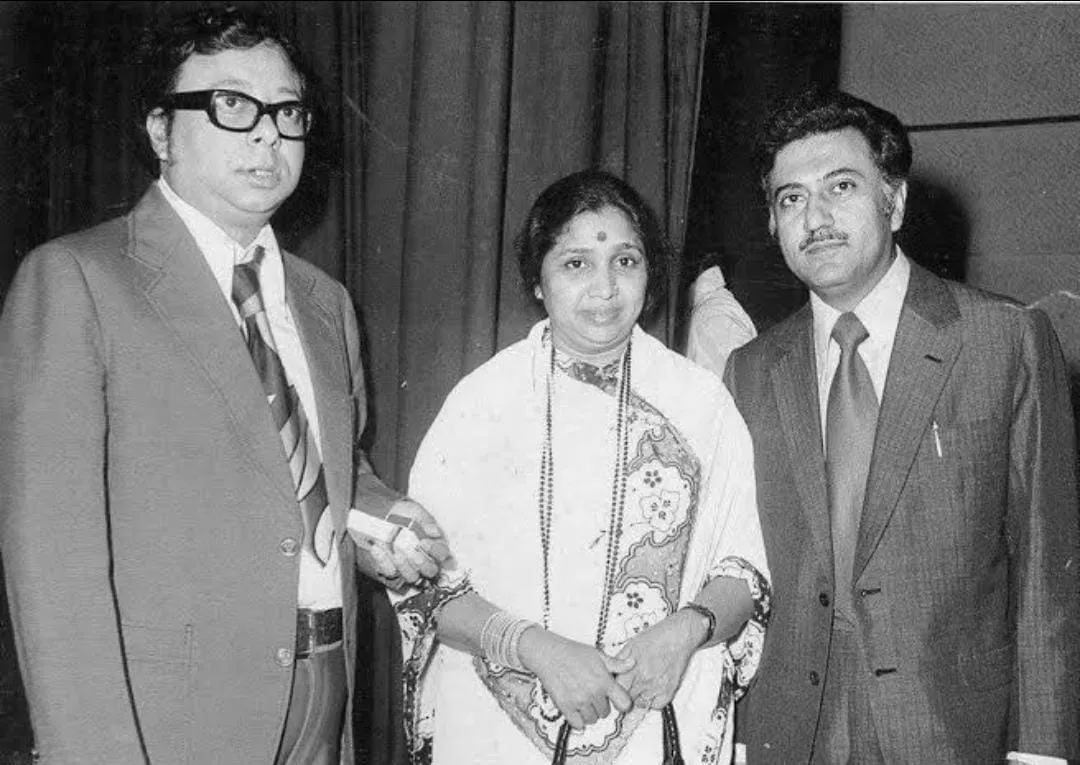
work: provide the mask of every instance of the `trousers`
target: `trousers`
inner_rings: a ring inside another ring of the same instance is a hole
[[[275,765],[339,765],[342,734],[347,698],[346,668],[342,643],[338,643],[335,647],[316,651],[305,657],[297,659],[294,666],[293,686],[283,735]]]

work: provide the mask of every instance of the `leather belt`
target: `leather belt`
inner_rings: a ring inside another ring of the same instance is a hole
[[[305,658],[315,653],[332,648],[340,644],[343,639],[343,617],[341,608],[334,608],[322,611],[301,608],[297,610],[296,643],[296,659]]]

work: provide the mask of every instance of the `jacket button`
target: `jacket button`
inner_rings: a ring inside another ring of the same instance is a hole
[[[809,680],[812,686],[818,686],[820,682],[820,678],[819,674],[815,671],[811,671],[809,674]]]
[[[276,662],[282,667],[292,667],[294,654],[292,649],[286,648],[279,648],[276,653]]]
[[[823,592],[819,594],[819,601],[823,607],[829,607],[831,601],[828,593]]]
[[[283,555],[287,557],[293,557],[298,553],[299,547],[298,541],[290,536],[280,541],[279,548]]]

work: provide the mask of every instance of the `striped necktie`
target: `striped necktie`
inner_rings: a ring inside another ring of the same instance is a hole
[[[865,327],[853,312],[841,314],[834,326],[832,336],[841,349],[840,360],[829,392],[826,421],[826,474],[831,518],[836,586],[836,609],[842,616],[853,617],[851,591],[855,548],[876,430],[878,404],[870,374],[856,349],[869,336]]]
[[[328,562],[333,543],[333,529],[328,517],[323,529],[319,529],[319,521],[328,504],[325,482],[319,451],[295,388],[288,381],[275,344],[259,288],[259,269],[265,252],[263,247],[257,246],[252,261],[236,264],[233,276],[232,297],[238,308],[243,323],[247,346],[263,386],[293,479],[303,523],[304,537],[303,546],[323,567]]]

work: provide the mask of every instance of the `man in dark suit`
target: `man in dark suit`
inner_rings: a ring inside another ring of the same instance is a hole
[[[0,320],[0,537],[15,636],[41,763],[199,763],[325,765],[353,762],[349,702],[353,698],[359,585],[364,575],[415,580],[435,574],[447,554],[438,527],[422,507],[382,485],[357,445],[366,420],[364,379],[355,311],[343,285],[280,248],[268,220],[298,185],[311,123],[306,82],[292,46],[263,20],[244,11],[204,9],[166,25],[148,50],[145,126],[162,174],[128,215],[43,245],[22,262]],[[354,520],[391,516],[404,530],[373,545],[353,541]]]
[[[810,288],[810,304],[730,355],[724,377],[753,436],[760,512],[774,588],[774,609],[757,677],[738,713],[738,736],[750,765],[933,763],[1055,762],[1080,756],[1080,549],[1073,427],[1066,370],[1058,341],[1044,313],[932,275],[910,261],[892,239],[903,220],[912,147],[896,116],[841,91],[803,93],[777,110],[764,130],[760,166],[772,231],[791,270]]]

